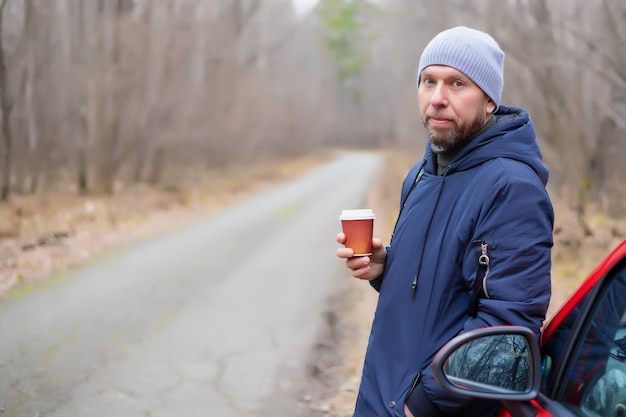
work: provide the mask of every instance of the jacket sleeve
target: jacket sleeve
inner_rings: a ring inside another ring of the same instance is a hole
[[[551,249],[553,242],[553,208],[545,188],[537,181],[521,178],[494,185],[489,192],[476,222],[473,239],[468,243],[463,261],[463,273],[469,290],[473,284],[477,267],[475,251],[472,242],[477,239],[488,243],[489,269],[486,281],[487,294],[479,299],[477,317],[468,317],[461,332],[488,326],[503,325],[519,325],[528,327],[539,335],[548,308],[551,294]],[[468,400],[449,393],[437,385],[429,368],[424,371],[423,380],[425,392],[440,409],[451,414],[467,405]]]
[[[551,250],[553,243],[553,226],[554,216],[552,206],[546,191],[533,182],[519,180],[496,190],[483,208],[484,214],[479,219],[474,236],[475,240],[484,240],[488,245],[488,252],[490,260],[485,286],[487,293],[479,300],[477,317],[468,319],[464,326],[464,331],[482,327],[500,325],[518,325],[528,327],[538,335],[542,326],[549,305],[551,294]],[[465,270],[473,271],[465,277],[469,287],[473,284],[477,267],[475,255],[470,241],[463,261],[473,267]]]
[[[442,417],[443,415],[440,409],[433,403],[425,392],[423,383],[419,383],[407,398],[406,405],[415,417]]]

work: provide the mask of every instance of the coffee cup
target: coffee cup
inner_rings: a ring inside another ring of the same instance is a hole
[[[372,254],[372,247],[373,227],[375,215],[372,209],[352,209],[350,210],[342,210],[340,217],[343,232],[346,236],[345,247],[352,248],[354,252],[354,256],[367,256]]]

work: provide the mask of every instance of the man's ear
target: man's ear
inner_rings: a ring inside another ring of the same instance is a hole
[[[488,101],[486,109],[488,114],[493,114],[496,108],[496,106],[495,102],[488,97]]]

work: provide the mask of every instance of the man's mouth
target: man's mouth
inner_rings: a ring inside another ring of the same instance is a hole
[[[452,120],[446,118],[436,117],[431,117],[428,119],[428,123],[433,127],[444,127],[449,125],[452,124]]]

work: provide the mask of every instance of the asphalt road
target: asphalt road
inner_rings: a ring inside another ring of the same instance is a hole
[[[14,291],[0,302],[0,416],[5,417],[123,417],[136,416],[165,417],[298,416],[296,388],[306,380],[306,364],[322,328],[329,297],[342,291],[349,280],[341,262],[334,257],[341,208],[359,208],[381,159],[372,153],[347,154],[297,179],[183,229],[111,252],[72,273]]]

